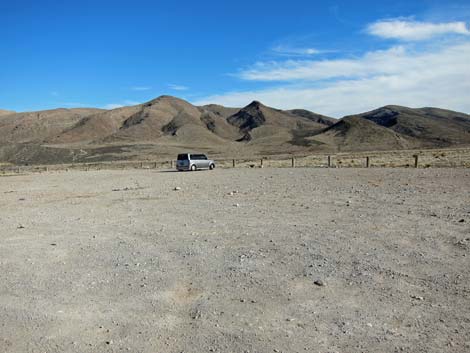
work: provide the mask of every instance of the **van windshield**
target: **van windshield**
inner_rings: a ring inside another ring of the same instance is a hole
[[[188,155],[186,154],[179,154],[177,158],[177,160],[188,160]]]

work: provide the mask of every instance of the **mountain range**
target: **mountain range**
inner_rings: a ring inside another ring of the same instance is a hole
[[[437,108],[422,108],[416,109],[390,105],[368,112],[336,119],[301,109],[281,110],[269,107],[255,100],[244,108],[230,108],[218,105],[195,106],[184,100],[169,96],[162,96],[143,104],[108,110],[89,108],[63,109],[17,113],[0,109],[0,162],[19,164],[87,162],[106,160],[128,159],[153,160],[171,157],[182,151],[202,151],[215,156],[237,157],[353,151],[366,151],[448,147],[470,145],[470,115]]]

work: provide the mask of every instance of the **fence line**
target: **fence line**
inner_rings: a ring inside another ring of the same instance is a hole
[[[226,168],[262,168],[266,167],[277,168],[319,167],[324,168],[346,168],[401,167],[417,168],[440,167],[451,167],[470,168],[470,150],[459,150],[423,150],[418,154],[414,151],[403,151],[385,152],[328,154],[271,158],[266,157],[226,159],[215,159],[217,167]],[[161,160],[159,161],[119,161],[105,162],[73,163],[54,165],[16,165],[0,166],[0,174],[16,174],[37,172],[80,170],[89,171],[105,169],[109,170],[132,169],[148,169],[175,168],[175,160]]]

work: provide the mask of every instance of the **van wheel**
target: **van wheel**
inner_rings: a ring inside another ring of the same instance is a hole
[[[192,165],[190,169],[192,170],[190,171],[196,171],[197,167],[196,169],[196,165]]]
[[[210,164],[209,169],[212,170],[216,167],[215,166],[214,164]]]

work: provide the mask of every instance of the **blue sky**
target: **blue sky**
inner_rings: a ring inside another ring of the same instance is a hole
[[[347,113],[356,113],[388,104],[415,106],[438,106],[470,113],[470,5],[469,1],[310,1],[171,1],[20,1],[0,1],[0,108],[21,111],[41,110],[62,107],[90,107],[111,108],[144,102],[163,94],[178,96],[196,104],[217,103],[233,106],[243,106],[256,99],[278,108],[304,108],[325,114],[339,117]]]

